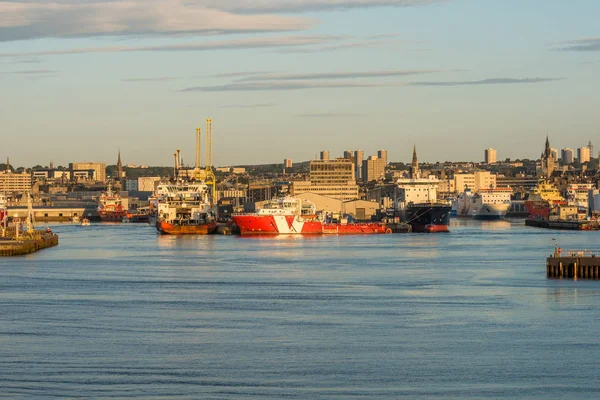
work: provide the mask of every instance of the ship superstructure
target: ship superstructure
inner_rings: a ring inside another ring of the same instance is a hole
[[[101,221],[121,222],[126,215],[126,211],[121,197],[118,192],[113,192],[111,183],[109,183],[106,191],[102,193],[98,200],[98,206],[97,210]]]
[[[473,219],[486,220],[491,220],[500,219],[504,217],[510,206],[513,192],[512,188],[489,188],[485,189],[480,189],[472,198],[473,205],[472,212]]]
[[[213,205],[210,188],[206,183],[186,182],[180,181],[173,184],[159,185],[157,192],[161,194],[157,201],[157,218],[156,225],[157,229],[160,233],[171,234],[208,234],[216,231],[216,211]]]

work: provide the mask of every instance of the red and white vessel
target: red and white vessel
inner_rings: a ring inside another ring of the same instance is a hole
[[[98,214],[101,220],[102,221],[121,222],[126,215],[126,211],[122,203],[122,199],[119,194],[112,191],[112,187],[110,183],[108,184],[107,191],[102,193],[98,200],[99,202],[98,210]]]
[[[6,195],[2,194],[0,194],[0,226],[6,227],[8,220],[7,199]]]
[[[233,220],[239,228],[241,235],[270,235],[287,234],[291,235],[306,234],[380,234],[393,232],[383,223],[350,223],[343,220],[339,223],[330,223],[317,217],[314,204],[294,197],[287,196],[273,199],[255,213],[247,214],[233,214]]]

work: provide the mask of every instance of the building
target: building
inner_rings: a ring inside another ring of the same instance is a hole
[[[309,192],[345,201],[358,198],[358,188],[354,173],[354,165],[351,159],[338,158],[333,160],[315,160],[311,161],[309,166],[310,170],[308,181],[298,181],[292,182],[291,192],[294,196],[304,193]]]
[[[292,159],[284,159],[283,166],[284,164],[284,168],[292,168],[293,166]]]
[[[420,170],[417,157],[416,148],[416,144],[413,148],[413,154],[411,166],[411,177],[412,179],[416,179],[420,178]]]
[[[353,162],[354,158],[354,152],[351,150],[345,150],[343,154],[343,158],[352,160]]]
[[[369,182],[383,179],[385,176],[385,161],[377,156],[370,156],[368,159],[363,161],[362,172],[362,178],[363,182]]]
[[[92,178],[94,181],[105,183],[106,181],[106,163],[84,162],[75,162],[69,164],[69,169],[72,171],[82,171],[89,170],[93,171]]]
[[[126,179],[125,182],[125,190],[129,192],[136,191],[138,191],[138,180],[136,179]]]
[[[569,148],[565,148],[561,150],[561,160],[563,164],[572,164],[574,161],[574,153],[573,149]]]
[[[554,158],[556,164],[557,163],[558,165],[559,155],[558,150],[555,148],[551,148],[550,150]]]
[[[160,177],[138,177],[137,182],[137,191],[150,192],[154,192],[159,184],[160,182]]]
[[[454,175],[454,187],[457,192],[462,192],[466,189],[470,189],[476,192],[482,189],[492,188],[496,187],[497,176],[488,171],[477,171],[474,173],[458,173]]]
[[[387,166],[388,161],[387,154],[387,150],[378,150],[377,158],[378,156],[378,158],[383,160],[384,167]]]
[[[350,159],[339,158],[334,160],[314,160],[310,162],[310,172],[309,178],[313,185],[342,185],[355,184],[355,177],[353,163]]]
[[[578,162],[582,164],[590,161],[590,150],[588,146],[584,147],[578,148],[578,152],[577,154]]]
[[[541,175],[549,178],[553,173],[556,169],[556,164],[557,160],[555,159],[550,147],[548,136],[547,135],[544,151],[541,156],[541,168],[537,173]]]
[[[320,154],[320,160],[328,160],[330,159],[330,155],[329,151],[321,151]]]
[[[21,193],[29,191],[32,189],[32,175],[26,172],[20,173],[14,173],[7,168],[8,171],[0,172],[0,193]]]
[[[354,153],[354,161],[355,175],[356,179],[358,179],[362,177],[362,168],[364,157],[364,151],[362,150],[356,150]]]
[[[493,164],[497,162],[497,154],[496,150],[492,148],[489,148],[485,150],[485,163],[488,164]]]

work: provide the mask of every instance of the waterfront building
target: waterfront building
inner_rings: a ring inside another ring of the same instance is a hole
[[[320,154],[320,160],[328,160],[330,159],[330,155],[329,151],[321,151]]]
[[[387,166],[388,161],[387,156],[387,150],[378,150],[377,155],[378,158],[382,160],[383,160],[384,167]]]
[[[363,182],[370,182],[376,180],[382,180],[385,176],[385,160],[380,158],[377,156],[370,156],[368,159],[363,161],[362,172],[362,178]]]
[[[293,166],[292,159],[284,159],[283,166],[284,164],[284,168],[292,168]]]
[[[572,164],[574,161],[574,153],[573,149],[569,148],[565,148],[561,150],[561,160],[563,164]]]
[[[358,179],[362,177],[362,168],[364,157],[364,151],[362,150],[356,150],[354,153],[354,161],[355,175],[356,179]]]
[[[497,152],[496,150],[492,148],[489,148],[485,150],[485,163],[488,164],[493,164],[497,162]]]
[[[588,146],[584,147],[578,148],[578,162],[582,164],[590,161],[590,150]]]
[[[94,181],[105,183],[106,181],[106,163],[90,162],[75,162],[69,164],[69,169],[72,171],[85,171],[89,170],[93,171],[92,178]]]

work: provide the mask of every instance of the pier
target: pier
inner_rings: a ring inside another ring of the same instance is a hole
[[[548,278],[561,278],[582,279],[600,279],[600,256],[588,250],[578,250],[576,251],[565,251],[561,253],[565,256],[556,253],[552,256],[547,258],[546,263],[546,272]]]
[[[0,238],[0,256],[18,256],[33,253],[42,249],[58,245],[58,235],[42,230],[37,230],[30,234],[25,234],[18,238],[12,236]]]

